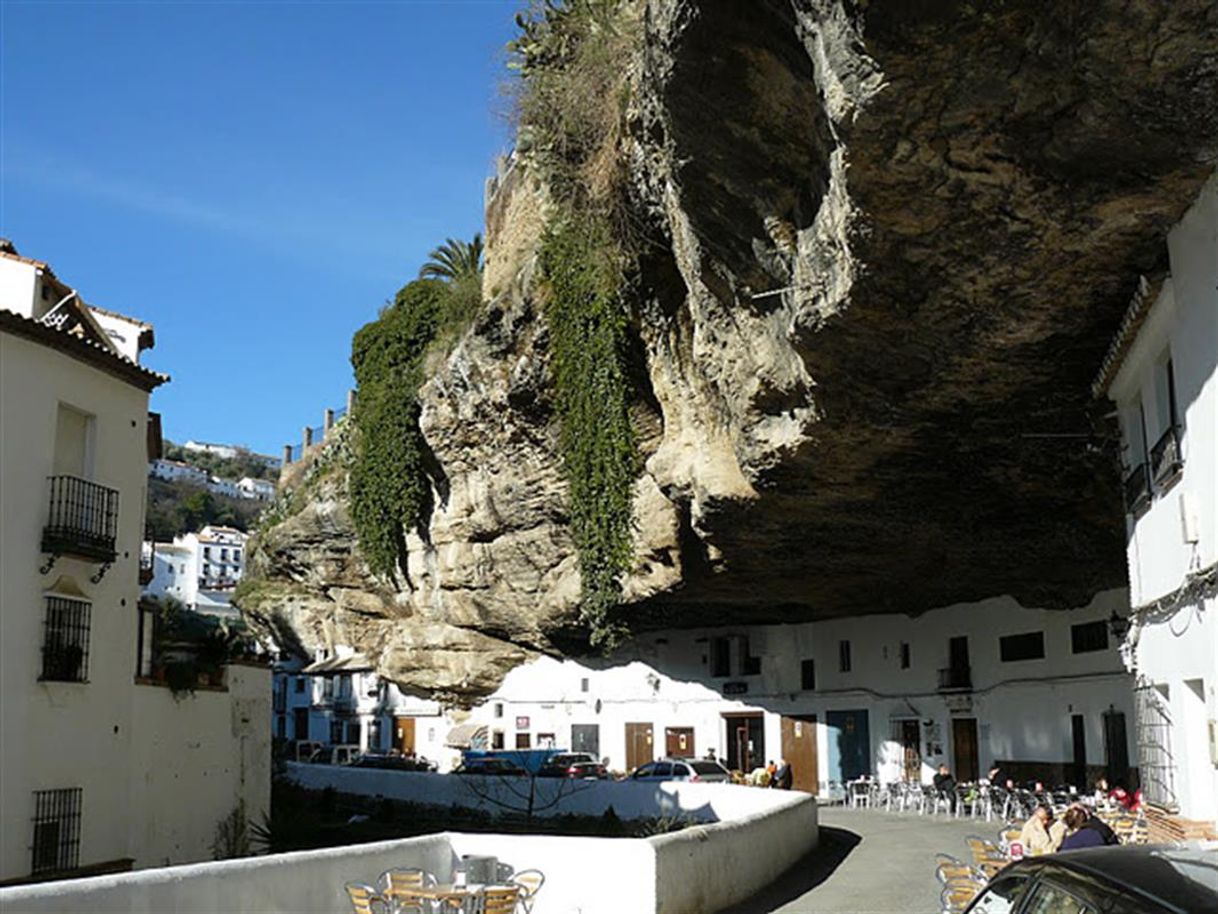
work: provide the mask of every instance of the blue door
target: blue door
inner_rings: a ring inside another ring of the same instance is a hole
[[[844,711],[827,711],[825,718],[829,740],[829,776],[831,780],[846,781],[871,773],[868,714],[867,710],[848,710]]]

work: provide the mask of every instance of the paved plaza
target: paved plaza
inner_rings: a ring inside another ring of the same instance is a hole
[[[940,909],[934,855],[940,851],[965,859],[969,853],[963,838],[974,833],[994,840],[1001,822],[932,816],[823,806],[819,811],[821,845],[766,890],[723,914],[920,914],[933,914]]]

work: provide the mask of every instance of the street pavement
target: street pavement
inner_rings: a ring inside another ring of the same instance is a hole
[[[966,860],[969,854],[964,838],[974,833],[995,841],[1001,822],[935,816],[822,806],[819,812],[821,833],[820,846],[760,894],[728,909],[721,914],[934,914],[940,909],[934,856],[941,851]]]

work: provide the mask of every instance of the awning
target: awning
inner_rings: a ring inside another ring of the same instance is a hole
[[[450,730],[445,743],[447,747],[463,749],[487,749],[487,727],[479,724],[468,723],[455,726]]]
[[[359,653],[341,657],[332,657],[317,661],[307,666],[300,671],[302,674],[315,675],[333,675],[346,673],[372,671],[373,667],[364,655]]]

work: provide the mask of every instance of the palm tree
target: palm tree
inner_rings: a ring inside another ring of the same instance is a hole
[[[430,252],[429,259],[419,271],[419,279],[433,278],[448,281],[457,280],[481,274],[483,246],[481,234],[477,232],[469,243],[451,238],[446,239],[445,243]]]

